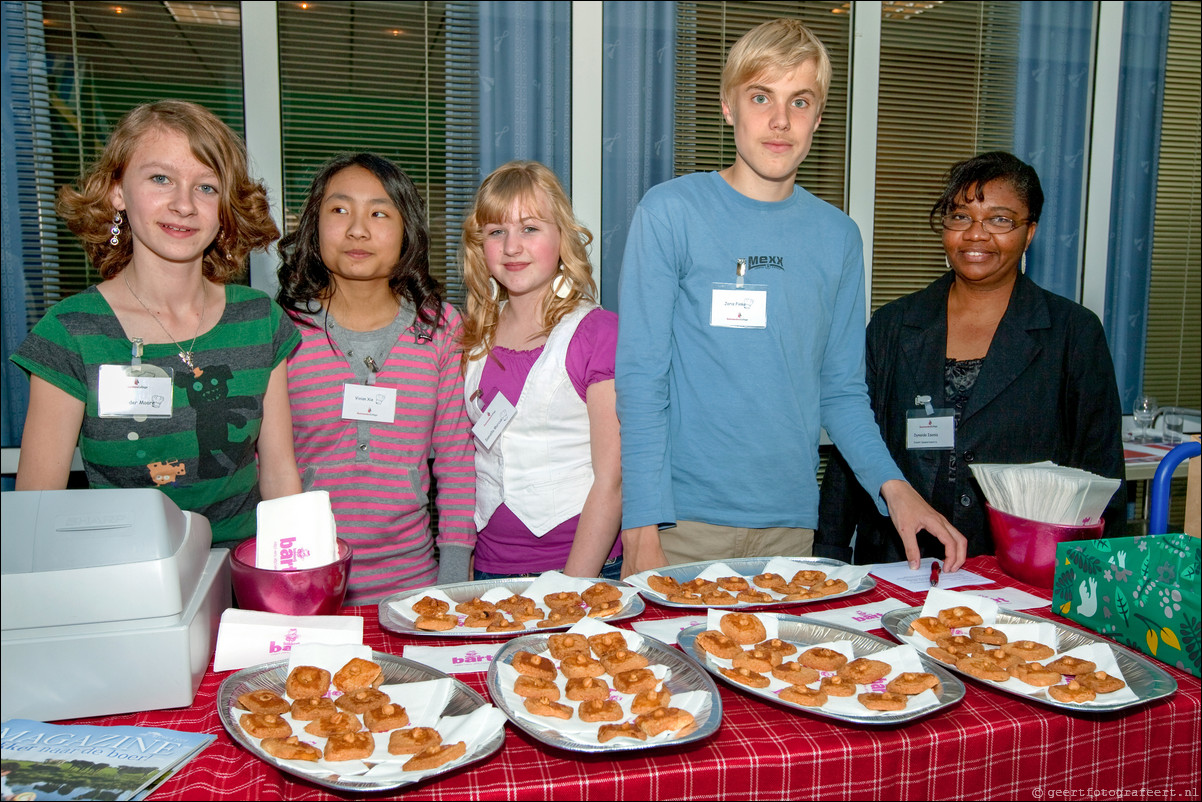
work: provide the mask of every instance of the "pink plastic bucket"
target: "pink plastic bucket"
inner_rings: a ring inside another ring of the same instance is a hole
[[[1059,543],[1064,542],[1099,538],[1103,531],[1103,524],[1080,526],[1056,525],[1017,517],[1000,511],[986,504],[997,558],[1000,566],[1006,573],[1029,584],[1049,589],[1053,586],[1056,564],[1056,548]]]
[[[352,556],[352,548],[341,539],[337,540],[339,558],[335,562],[316,568],[284,570],[261,569],[254,566],[256,542],[251,539],[240,544],[234,549],[231,561],[233,590],[240,608],[290,615],[326,615],[338,613],[346,593]]]

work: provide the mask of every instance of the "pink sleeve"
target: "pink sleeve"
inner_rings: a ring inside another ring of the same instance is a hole
[[[599,308],[592,311],[581,321],[569,345],[565,361],[568,374],[580,398],[586,400],[587,388],[594,383],[615,379],[615,357],[618,326],[618,319],[615,313]]]

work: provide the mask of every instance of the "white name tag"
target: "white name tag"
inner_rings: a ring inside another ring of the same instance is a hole
[[[763,286],[747,285],[740,288],[733,285],[715,285],[712,291],[711,326],[737,328],[765,328],[767,319],[767,288]]]
[[[98,415],[103,418],[131,417],[136,418],[172,418],[173,384],[173,372],[151,365],[132,365],[106,364],[100,366],[98,381]]]
[[[502,393],[498,392],[481,417],[472,428],[473,433],[486,449],[490,448],[513,417],[515,408]]]
[[[907,412],[906,445],[908,449],[951,449],[955,447],[954,426],[954,411],[944,409],[936,409],[929,415],[924,411],[916,410]]]
[[[344,392],[342,410],[342,418],[346,420],[355,420],[388,423],[394,422],[396,410],[396,389],[377,385],[363,385],[349,384],[344,386]]]

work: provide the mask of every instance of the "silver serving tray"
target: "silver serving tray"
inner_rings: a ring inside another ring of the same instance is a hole
[[[665,596],[639,587],[640,594],[657,605],[682,609],[702,610],[707,609],[756,609],[824,602],[848,597],[864,593],[876,587],[876,579],[867,573],[856,586],[850,586],[847,592],[810,600],[755,603],[740,602],[723,605],[692,605],[669,601]],[[733,559],[704,561],[673,565],[640,573],[638,577],[645,579],[649,574],[671,577],[682,583],[694,579],[710,566],[719,563],[726,564],[739,575],[749,579],[764,572],[763,570],[773,558],[737,558]],[[822,570],[829,573],[830,568],[848,567],[848,564],[835,559],[811,557],[796,558],[788,557],[793,561],[803,564],[811,570]]]
[[[391,790],[407,786],[482,760],[501,749],[504,739],[503,728],[482,747],[459,760],[446,765],[431,773],[409,780],[370,781],[360,777],[321,776],[296,770],[286,762],[262,750],[257,739],[248,735],[233,716],[232,712],[239,695],[264,688],[285,696],[289,661],[286,659],[240,670],[226,678],[219,687],[217,705],[222,723],[232,739],[248,751],[278,769],[301,779],[327,788],[345,792],[371,792]],[[381,652],[372,652],[372,660],[383,667],[384,684],[399,684],[447,678],[446,674],[415,662]],[[466,715],[489,704],[482,696],[460,681],[454,679],[454,688],[443,715],[456,716]]]
[[[722,703],[717,687],[710,677],[691,660],[674,649],[648,636],[642,636],[642,645],[635,651],[655,663],[667,666],[671,673],[663,685],[674,695],[703,690],[709,694],[710,704],[696,719],[692,729],[672,740],[652,742],[636,742],[626,739],[594,745],[586,744],[564,737],[551,723],[555,719],[547,718],[547,727],[536,726],[527,718],[519,716],[509,704],[500,684],[498,664],[511,664],[513,655],[520,650],[539,655],[547,651],[547,635],[537,634],[522,637],[505,644],[490,664],[487,675],[487,686],[493,703],[503,711],[512,723],[542,743],[565,750],[592,753],[653,749],[684,744],[707,738],[718,729],[722,718]]]
[[[696,638],[708,626],[698,625],[683,629],[676,639],[685,653],[693,657],[711,674],[736,689],[793,710],[842,722],[866,725],[883,726],[900,724],[940,712],[959,702],[965,694],[965,685],[933,659],[919,653],[924,670],[936,675],[940,681],[941,688],[936,694],[938,706],[915,710],[874,712],[865,710],[864,716],[828,710],[823,707],[809,707],[788,701],[765,689],[757,689],[730,680],[706,659],[706,653],[695,645]],[[867,656],[896,647],[895,643],[861,631],[832,624],[818,623],[801,616],[778,615],[778,638],[802,647],[840,640],[851,642],[855,657]]]
[[[476,628],[459,626],[447,631],[431,631],[417,629],[414,624],[393,609],[391,603],[432,590],[440,590],[457,603],[470,601],[495,588],[504,588],[514,594],[522,594],[536,580],[532,578],[505,578],[438,585],[415,590],[411,589],[387,597],[378,604],[379,623],[383,628],[399,634],[423,637],[490,639],[514,638],[537,632],[554,632],[569,629],[572,623],[556,627],[537,628],[537,622],[531,622],[533,628],[508,632],[486,632],[484,628]],[[610,622],[632,618],[645,611],[645,604],[639,595],[635,593],[615,615],[596,620]],[[603,582],[622,589],[629,589],[625,583],[598,578],[595,582]]]
[[[1109,712],[1143,704],[1169,696],[1176,692],[1178,685],[1171,675],[1141,656],[1104,638],[1072,627],[1068,627],[1046,618],[1007,610],[999,610],[995,623],[1012,624],[1048,623],[1056,628],[1058,640],[1056,652],[1065,652],[1087,644],[1102,644],[1110,647],[1115,657],[1124,680],[1137,699],[1117,703],[1093,702],[1086,704],[1060,702],[1045,694],[1035,695],[1018,692],[997,683],[971,676],[949,665],[945,667],[988,687],[1024,699],[1064,710],[1081,713]],[[921,615],[921,606],[890,611],[882,616],[882,626],[901,641],[909,634],[910,624]]]

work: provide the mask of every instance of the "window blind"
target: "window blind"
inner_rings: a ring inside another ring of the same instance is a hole
[[[1172,2],[1171,9],[1156,198],[1143,389],[1164,404],[1198,409],[1202,404],[1202,338],[1198,311],[1199,285],[1202,274],[1202,237],[1199,233],[1202,177],[1202,126],[1199,115],[1202,100],[1198,62],[1202,6],[1191,2]]]

